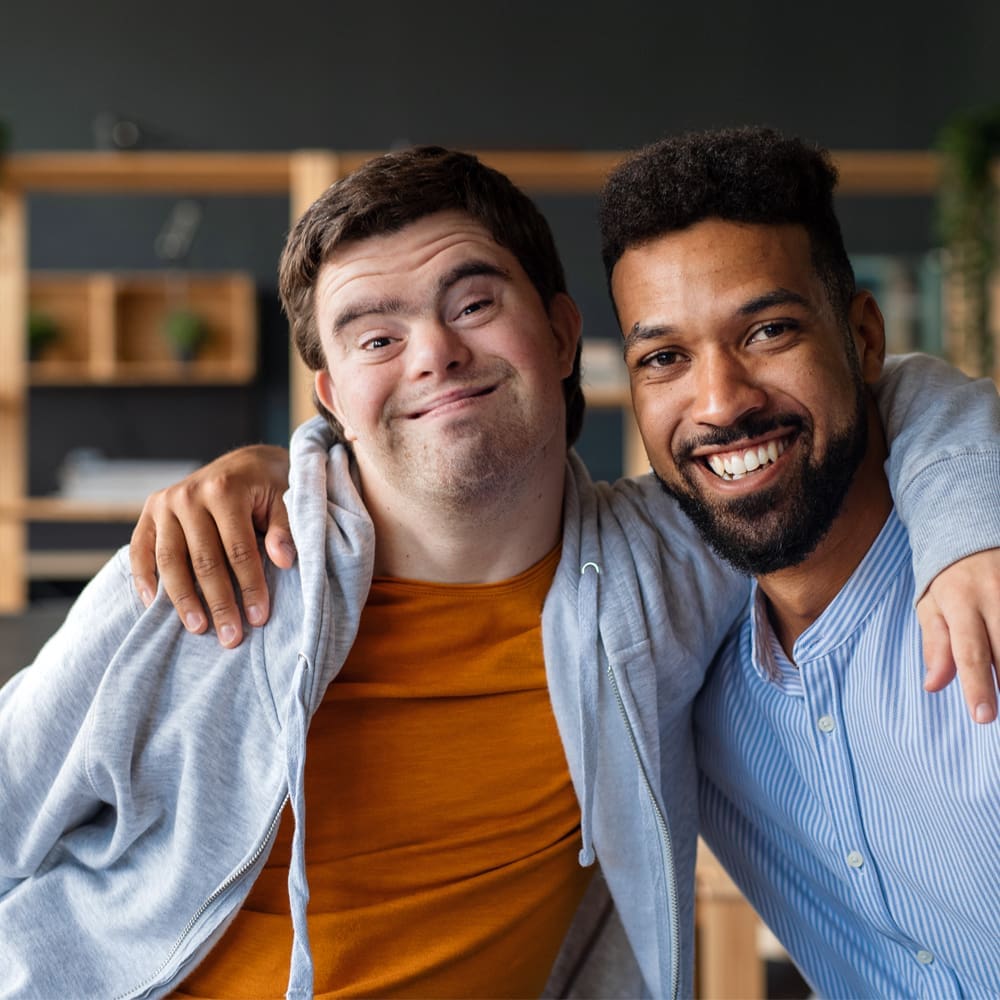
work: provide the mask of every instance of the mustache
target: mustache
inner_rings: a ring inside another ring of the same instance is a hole
[[[696,449],[704,447],[725,447],[738,441],[763,435],[777,430],[788,429],[799,432],[804,426],[803,418],[796,414],[777,414],[768,416],[749,415],[726,427],[714,428],[695,438],[684,439],[675,449],[676,458],[680,460],[688,460]]]

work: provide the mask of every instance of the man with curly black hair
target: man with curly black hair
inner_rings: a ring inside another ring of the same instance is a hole
[[[1000,842],[980,833],[1000,829],[1000,729],[970,725],[954,690],[928,699],[912,682],[924,673],[910,554],[929,540],[905,532],[896,514],[883,468],[888,452],[869,388],[881,373],[884,345],[882,316],[870,291],[857,290],[832,206],[836,172],[825,152],[767,129],[740,129],[667,139],[631,157],[608,181],[601,206],[604,263],[623,333],[636,415],[655,474],[720,556],[756,578],[750,614],[718,652],[695,712],[702,834],[818,992],[825,996],[988,996],[1000,985],[996,916],[1000,911]],[[966,453],[987,480],[994,473],[993,438],[968,441]],[[1000,627],[1000,586],[996,589],[992,627]],[[980,722],[993,718],[986,701],[975,707]],[[896,502],[905,505],[911,484],[903,483]],[[937,530],[955,532],[944,519]]]

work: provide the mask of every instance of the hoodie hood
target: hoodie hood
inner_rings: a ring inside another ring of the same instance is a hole
[[[311,997],[314,974],[306,915],[309,893],[305,869],[305,800],[304,787],[306,738],[309,722],[352,647],[372,577],[375,545],[374,530],[352,476],[349,453],[343,445],[329,446],[326,422],[319,416],[298,428],[291,441],[290,483],[285,499],[298,556],[303,616],[301,642],[283,716],[288,794],[295,822],[288,879],[294,935],[287,997]]]

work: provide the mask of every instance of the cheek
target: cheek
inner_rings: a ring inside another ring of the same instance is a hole
[[[633,404],[637,423],[651,461],[657,466],[662,468],[666,463],[671,462],[674,442],[678,434],[680,419],[665,390],[648,387],[633,392]]]
[[[375,425],[378,421],[384,402],[378,383],[358,373],[340,373],[346,377],[339,378],[336,384],[338,406],[336,411],[349,439],[354,439],[366,429]]]

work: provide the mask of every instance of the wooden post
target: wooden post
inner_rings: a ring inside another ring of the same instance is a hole
[[[292,153],[290,157],[290,205],[291,221],[293,225],[320,194],[341,176],[341,161],[335,153],[307,150]],[[316,411],[313,401],[313,374],[302,361],[294,345],[290,343],[290,382],[289,386],[290,426],[292,430],[306,420],[315,415]]]
[[[22,193],[4,184],[0,189],[0,614],[22,611],[27,602],[26,555],[27,531],[19,509],[26,493],[26,408],[27,402],[26,341],[27,319],[26,234],[25,204]]]
[[[699,841],[696,875],[697,995],[708,1000],[759,1000],[765,996],[766,980],[764,964],[758,953],[757,942],[759,918],[705,845]]]

